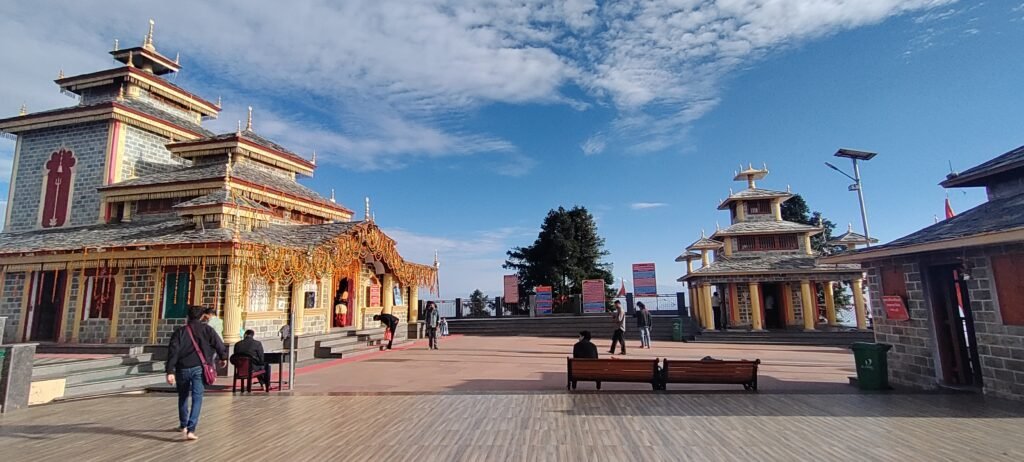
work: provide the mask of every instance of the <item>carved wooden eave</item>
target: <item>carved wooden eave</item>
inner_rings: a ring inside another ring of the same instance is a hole
[[[114,119],[135,127],[165,136],[172,139],[187,140],[201,138],[202,134],[112,101],[91,106],[79,107],[73,107],[61,110],[21,116],[0,120],[0,131],[7,133],[16,134],[21,132],[75,124]]]
[[[203,116],[215,118],[219,115],[220,108],[215,104],[177,86],[160,77],[139,69],[125,66],[113,69],[63,78],[55,80],[62,90],[78,93],[85,89],[114,85],[123,82],[136,85],[144,89],[174,102],[191,111],[195,111]]]
[[[242,136],[237,135],[231,138],[223,139],[190,141],[182,143],[173,143],[167,145],[168,150],[180,157],[188,159],[214,155],[242,155],[285,170],[289,172],[312,176],[315,168],[314,164],[307,160],[290,153],[272,149],[249,140]]]

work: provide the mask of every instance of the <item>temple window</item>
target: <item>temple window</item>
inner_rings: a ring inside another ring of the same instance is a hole
[[[904,273],[900,265],[887,265],[880,268],[883,295],[901,296],[905,301],[908,295]]]
[[[799,249],[799,243],[796,235],[789,234],[785,235],[769,235],[741,236],[737,238],[738,251],[759,251],[782,250],[795,250]]]
[[[753,200],[745,202],[746,210],[747,214],[756,215],[761,215],[768,214],[772,213],[771,208],[771,200]]]
[[[70,198],[73,179],[74,167],[77,161],[72,151],[62,148],[52,153],[50,158],[45,165],[47,172],[45,177],[42,206],[40,213],[41,219],[40,223],[43,228],[62,227],[67,220],[70,209]]]
[[[268,281],[261,278],[253,277],[249,279],[248,296],[248,312],[267,312],[270,307],[270,293]]]
[[[191,272],[186,268],[173,268],[165,271],[164,298],[164,302],[163,319],[178,319],[187,317],[187,313],[191,292]]]
[[[84,303],[82,309],[82,319],[112,319],[114,300],[116,294],[115,279],[116,269],[101,268],[86,271]]]
[[[991,257],[992,270],[995,282],[997,296],[1003,324],[1020,326],[1024,325],[1024,254],[1010,254],[998,255]]]
[[[315,309],[317,305],[321,303],[318,299],[321,298],[315,294],[319,294],[319,287],[318,283],[314,280],[308,280],[303,283],[302,289],[303,297],[303,307],[305,307],[305,297],[307,293],[311,292],[316,295],[314,295],[314,306],[308,309]]]
[[[173,211],[173,206],[179,203],[179,199],[173,198],[168,198],[164,199],[160,199],[142,200],[138,202],[137,211],[135,212],[139,214],[162,213]]]

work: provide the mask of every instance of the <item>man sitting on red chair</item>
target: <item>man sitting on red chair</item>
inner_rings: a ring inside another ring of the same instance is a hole
[[[234,345],[234,352],[233,356],[242,356],[249,359],[250,367],[251,372],[263,369],[264,373],[258,376],[258,378],[265,391],[269,391],[270,387],[271,365],[266,363],[265,364],[263,347],[260,341],[254,339],[255,332],[251,329],[245,331],[243,339]]]

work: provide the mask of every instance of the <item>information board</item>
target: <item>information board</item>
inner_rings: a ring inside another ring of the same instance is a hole
[[[509,304],[519,304],[518,275],[504,275],[504,289],[503,302]]]
[[[547,315],[551,315],[553,311],[553,305],[552,286],[537,286],[535,289],[536,297],[535,295],[536,305],[535,312],[537,316]]]
[[[653,297],[657,295],[657,286],[654,263],[640,263],[632,265],[633,275],[633,288],[635,297]]]
[[[600,279],[584,280],[582,284],[583,307],[584,313],[603,313],[606,309],[605,281]]]

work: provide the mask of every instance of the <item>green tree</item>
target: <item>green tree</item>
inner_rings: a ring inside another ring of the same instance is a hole
[[[538,285],[552,285],[557,300],[572,295],[581,294],[583,279],[603,279],[607,285],[614,283],[611,264],[602,261],[609,253],[603,249],[605,240],[597,233],[597,226],[592,216],[585,207],[576,206],[567,211],[563,206],[549,211],[543,222],[537,238],[531,246],[509,249],[503,268],[516,270],[519,278],[521,294],[533,293],[533,288]]]
[[[488,316],[487,309],[491,302],[490,298],[483,294],[481,290],[477,289],[470,295],[470,317],[484,317]]]
[[[822,225],[824,231],[811,237],[811,246],[818,255],[828,255],[843,250],[842,246],[830,245],[826,243],[833,239],[834,224],[831,220],[824,218],[821,212],[811,210],[801,195],[797,194],[782,204],[781,213],[783,220],[814,226]],[[834,301],[837,308],[850,306],[852,296],[838,286],[834,294]],[[818,292],[819,304],[824,304],[823,292]]]

